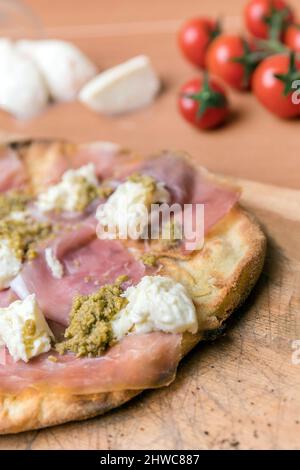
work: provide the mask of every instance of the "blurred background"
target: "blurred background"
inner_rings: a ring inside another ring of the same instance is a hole
[[[150,0],[27,0],[0,0],[0,35],[4,37],[21,38],[58,38],[73,42],[98,66],[101,71],[139,54],[148,54],[154,67],[163,82],[163,90],[151,106],[136,112],[114,117],[104,117],[93,112],[77,102],[51,104],[45,112],[31,120],[20,121],[0,110],[0,132],[4,137],[11,133],[31,137],[49,137],[70,139],[74,141],[105,140],[115,141],[144,153],[149,154],[165,148],[188,151],[203,164],[212,170],[231,175],[296,188],[300,187],[299,121],[281,121],[260,106],[250,93],[239,93],[228,90],[233,109],[230,121],[227,125],[215,131],[201,132],[187,125],[178,114],[176,99],[180,85],[187,80],[199,76],[199,71],[185,61],[178,48],[176,37],[178,29],[184,20],[196,16],[206,15],[223,19],[226,32],[243,30],[242,13],[245,1],[241,0]],[[300,17],[300,0],[290,0],[292,4]]]

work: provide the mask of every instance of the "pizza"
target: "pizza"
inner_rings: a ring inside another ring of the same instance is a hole
[[[108,141],[77,145],[64,141],[41,141],[11,142],[0,148],[0,433],[14,433],[100,415],[124,403],[145,389],[167,386],[174,380],[179,362],[198,342],[219,331],[226,320],[248,295],[260,275],[264,262],[266,238],[254,218],[239,206],[240,189],[196,164],[189,156],[178,152],[167,151],[145,158]]]

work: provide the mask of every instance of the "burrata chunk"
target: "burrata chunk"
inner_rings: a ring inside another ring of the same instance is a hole
[[[71,101],[77,98],[78,92],[86,82],[96,75],[97,69],[95,65],[75,46],[69,42],[58,40],[40,40],[36,41],[30,40],[21,40],[17,42],[18,50],[30,57],[39,69],[45,80],[50,91],[52,98],[57,101]]]
[[[1,39],[0,44],[0,107],[18,118],[24,119],[33,117],[41,112],[47,104],[49,95],[47,87],[41,74],[32,60],[17,50],[12,42],[6,39]]]
[[[96,112],[107,114],[116,114],[129,112],[148,105],[152,102],[160,87],[160,82],[151,64],[150,59],[146,56],[142,55],[133,58],[125,62],[107,70],[98,75],[84,86],[79,95],[79,100]]]

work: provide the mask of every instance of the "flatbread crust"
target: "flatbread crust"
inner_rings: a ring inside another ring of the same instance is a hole
[[[256,221],[240,207],[236,207],[212,230],[206,239],[204,249],[188,260],[183,260],[165,257],[161,260],[163,265],[160,275],[168,275],[181,282],[186,286],[196,305],[201,333],[195,335],[189,334],[183,335],[181,347],[183,357],[201,340],[205,339],[207,332],[218,329],[230,315],[246,298],[255,284],[263,268],[266,246],[266,238]],[[76,420],[81,420],[102,414],[123,404],[143,391],[140,390],[129,390],[89,395],[75,395],[70,392],[58,393],[49,393],[31,389],[15,395],[0,394],[0,434],[13,433],[50,426]]]

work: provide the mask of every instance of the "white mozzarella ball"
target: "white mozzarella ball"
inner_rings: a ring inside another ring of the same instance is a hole
[[[0,108],[1,108],[21,119],[33,117],[42,111],[47,104],[49,95],[48,90],[43,78],[38,69],[31,59],[19,52],[14,46],[12,42],[3,38],[0,42]]]
[[[21,40],[17,42],[17,49],[26,54],[35,62],[42,74],[47,84],[53,99],[59,101],[70,101],[75,99],[79,91],[86,82],[96,75],[97,69],[93,63],[75,46],[69,42],[58,40],[41,40],[37,41],[27,40]]]
[[[153,68],[149,58],[146,56],[138,56],[103,72],[94,78],[84,86],[79,95],[79,100],[96,112],[107,114],[116,114],[128,112],[141,108],[150,104],[159,90],[160,86],[160,82]]]

